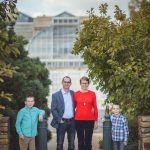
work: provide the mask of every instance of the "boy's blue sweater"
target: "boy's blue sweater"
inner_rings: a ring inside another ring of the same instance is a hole
[[[39,115],[43,115],[43,116],[45,115],[45,111],[41,110],[36,107],[28,108],[30,107],[25,106],[25,107],[21,109],[18,113],[16,123],[16,128],[17,132],[19,135],[23,135],[27,137],[35,137],[37,135],[37,131],[38,117]]]

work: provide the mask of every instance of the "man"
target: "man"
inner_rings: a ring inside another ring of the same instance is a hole
[[[53,118],[51,123],[52,127],[56,128],[57,134],[57,150],[63,150],[63,146],[65,134],[67,131],[68,143],[68,150],[74,150],[75,129],[74,114],[74,104],[73,95],[73,91],[70,90],[71,83],[71,79],[69,76],[65,76],[62,80],[62,89],[52,95],[52,99],[51,108]]]

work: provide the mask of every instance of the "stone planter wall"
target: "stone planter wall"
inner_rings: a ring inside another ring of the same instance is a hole
[[[7,117],[1,117],[0,120],[0,150],[9,150],[9,133],[10,129],[8,128],[10,128],[9,123],[9,118]]]
[[[150,116],[140,116],[139,119],[139,150],[150,150]]]

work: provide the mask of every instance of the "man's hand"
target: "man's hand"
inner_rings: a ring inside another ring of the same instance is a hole
[[[41,115],[39,115],[39,120],[40,122],[43,121],[43,116]]]
[[[60,123],[64,123],[65,122],[61,119]]]
[[[126,146],[127,144],[128,143],[124,141],[124,145]]]

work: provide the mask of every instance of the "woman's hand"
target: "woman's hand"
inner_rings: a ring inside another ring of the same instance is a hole
[[[97,129],[98,127],[98,121],[95,121],[94,125],[94,129]]]

